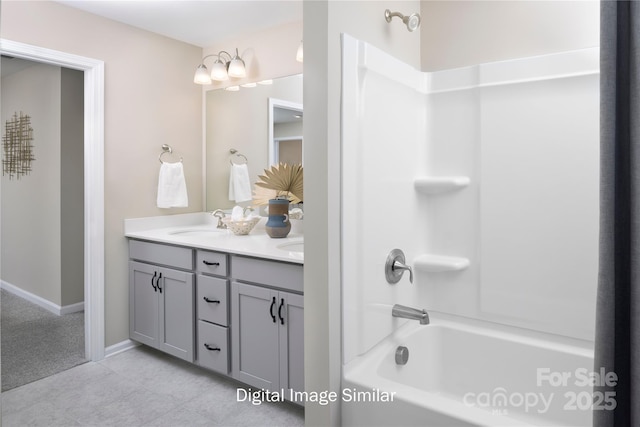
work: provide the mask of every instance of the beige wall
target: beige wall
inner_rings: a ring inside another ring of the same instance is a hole
[[[105,291],[106,317],[106,346],[113,345],[128,338],[128,249],[123,233],[123,219],[128,218],[200,211],[202,207],[202,89],[193,83],[194,68],[201,59],[202,49],[99,17],[49,1],[17,2],[2,2],[0,27],[2,38],[102,60],[105,64]],[[189,208],[164,210],[157,208],[155,204],[159,166],[158,157],[163,143],[173,145],[175,155],[183,157],[189,198]]]
[[[291,164],[299,164],[303,162],[303,158],[302,139],[292,140],[285,140],[279,142],[279,162]]]
[[[421,66],[424,71],[430,71],[455,68],[489,62],[544,54],[590,47],[599,46],[599,1],[422,1],[421,48]]]
[[[60,179],[61,193],[60,205],[61,213],[61,306],[84,302],[84,216],[83,212],[84,196],[84,72],[62,68],[61,73],[61,136],[60,155],[61,169]]]
[[[384,18],[384,10],[389,5],[378,1],[305,1],[304,6],[304,36],[305,44],[304,81],[305,242],[305,301],[311,302],[305,304],[305,386],[309,391],[339,390],[341,370],[341,327],[340,224],[340,143],[341,33],[345,32],[359,39],[367,41],[418,68],[420,64],[420,33],[411,33],[397,20],[389,25]],[[305,417],[307,425],[339,425],[340,415],[339,405],[316,405],[307,403]],[[392,1],[389,6],[408,14],[420,10],[419,1]]]
[[[57,305],[61,306],[61,215],[60,202],[61,198],[60,175],[61,171],[60,128],[61,68],[48,65],[38,64],[2,79],[2,130],[4,135],[6,121],[21,111],[30,116],[33,130],[33,154],[35,159],[31,164],[32,172],[19,178],[3,175],[1,197],[2,280],[23,290],[38,296]]]

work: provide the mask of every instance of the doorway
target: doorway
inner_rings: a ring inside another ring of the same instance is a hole
[[[102,61],[4,39],[0,39],[0,54],[82,71],[84,75],[84,212],[83,218],[84,240],[83,272],[85,309],[84,319],[85,341],[85,356],[87,360],[96,361],[104,359],[104,342],[105,332],[104,309],[104,65]]]
[[[2,232],[2,392],[68,369],[85,361],[84,342],[83,205],[84,171],[83,98],[84,72],[3,55],[1,60],[3,137],[2,144]]]

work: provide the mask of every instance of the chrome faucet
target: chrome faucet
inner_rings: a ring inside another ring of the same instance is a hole
[[[426,310],[423,309],[421,310],[397,304],[395,304],[392,309],[392,317],[404,318],[408,319],[419,320],[421,325],[428,325],[430,322],[429,316]]]
[[[227,225],[222,222],[222,220],[225,216],[225,214],[221,209],[217,209],[212,212],[211,211],[211,215],[217,218],[218,218],[217,228],[220,229],[226,229]]]

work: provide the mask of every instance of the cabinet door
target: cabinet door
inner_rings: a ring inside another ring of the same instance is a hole
[[[159,282],[159,298],[160,303],[159,314],[160,323],[159,328],[159,340],[158,349],[190,362],[194,362],[194,282],[194,273],[184,272],[166,268],[155,267],[162,276]]]
[[[132,261],[129,264],[129,285],[130,289],[129,298],[130,317],[129,326],[131,339],[150,346],[157,347],[158,337],[158,323],[159,319],[158,310],[158,295],[156,285],[158,278],[158,272],[156,267],[151,265]]]
[[[279,390],[279,353],[277,313],[277,304],[278,292],[266,288],[233,282],[232,287],[232,321],[231,325],[232,341],[232,376],[238,380],[257,387],[275,391]]]
[[[291,389],[304,392],[304,298],[300,295],[283,292],[279,292],[278,309],[279,338],[280,352],[280,387],[286,390]]]

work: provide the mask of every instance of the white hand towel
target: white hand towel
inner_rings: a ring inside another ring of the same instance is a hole
[[[238,203],[246,201],[252,200],[252,193],[247,164],[232,164],[231,166],[229,182],[229,199]]]
[[[171,163],[163,162],[160,169],[158,185],[157,204],[158,208],[188,207],[188,200],[187,191],[182,162]]]

